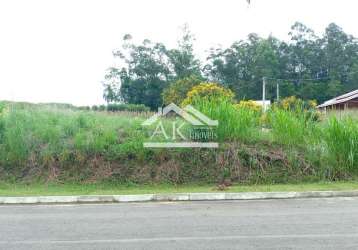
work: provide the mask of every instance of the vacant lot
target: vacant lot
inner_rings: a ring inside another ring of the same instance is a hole
[[[150,113],[116,113],[84,111],[69,108],[38,105],[2,104],[0,112],[0,180],[7,183],[15,182],[28,183],[97,183],[105,181],[112,181],[122,184],[156,184],[223,183],[228,186],[233,183],[250,184],[293,183],[308,181],[347,180],[355,178],[358,167],[358,122],[353,116],[320,118],[309,113],[278,109],[272,110],[265,114],[246,108],[240,108],[228,103],[204,105],[199,109],[213,119],[219,120],[218,137],[220,149],[143,149],[142,142],[148,138],[148,130],[140,125]]]

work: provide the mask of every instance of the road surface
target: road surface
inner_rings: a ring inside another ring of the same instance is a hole
[[[258,201],[181,202],[74,205],[36,205],[14,206],[0,206],[0,249],[144,249],[162,250],[181,249],[337,249],[358,249],[358,198],[328,198],[326,199],[268,200]]]

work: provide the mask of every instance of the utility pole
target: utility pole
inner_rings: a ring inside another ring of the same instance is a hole
[[[262,94],[262,102],[263,112],[266,112],[266,77],[263,77],[263,81]]]
[[[279,86],[279,83],[277,83],[277,102],[281,101],[280,100]]]

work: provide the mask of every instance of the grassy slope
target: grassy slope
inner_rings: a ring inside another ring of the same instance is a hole
[[[208,183],[215,183],[228,179],[244,183],[295,183],[299,181],[330,180],[348,180],[358,173],[358,121],[349,119],[341,120],[329,119],[323,122],[317,122],[300,113],[282,110],[275,110],[264,115],[245,109],[237,110],[231,103],[221,102],[219,103],[203,103],[200,109],[214,119],[219,120],[218,139],[221,143],[219,150],[152,150],[143,148],[142,142],[148,137],[147,129],[140,125],[145,117],[123,114],[110,114],[103,112],[78,111],[69,109],[32,105],[5,105],[0,111],[0,180],[6,182],[21,182],[32,183],[41,182],[68,183],[114,181],[121,183]],[[269,129],[264,133],[261,129],[263,124]]]
[[[28,185],[22,184],[12,184],[0,183],[0,196],[29,196],[52,195],[94,195],[125,194],[137,194],[160,193],[173,193],[196,192],[222,192],[224,191],[218,191],[215,186],[207,184],[203,185],[194,184],[173,186],[174,185],[134,185],[130,186],[126,185],[120,185],[111,183],[83,184],[49,184],[51,185],[35,184]],[[322,182],[316,183],[294,184],[266,185],[233,185],[223,192],[256,192],[291,191],[323,191],[358,190],[358,182]]]

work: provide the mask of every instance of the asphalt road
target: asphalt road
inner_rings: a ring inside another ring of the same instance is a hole
[[[329,198],[327,199],[267,200],[259,201],[199,202],[143,203],[80,205],[74,205],[0,206],[0,249],[138,249],[169,250],[174,249],[329,249],[358,249],[358,198]]]

